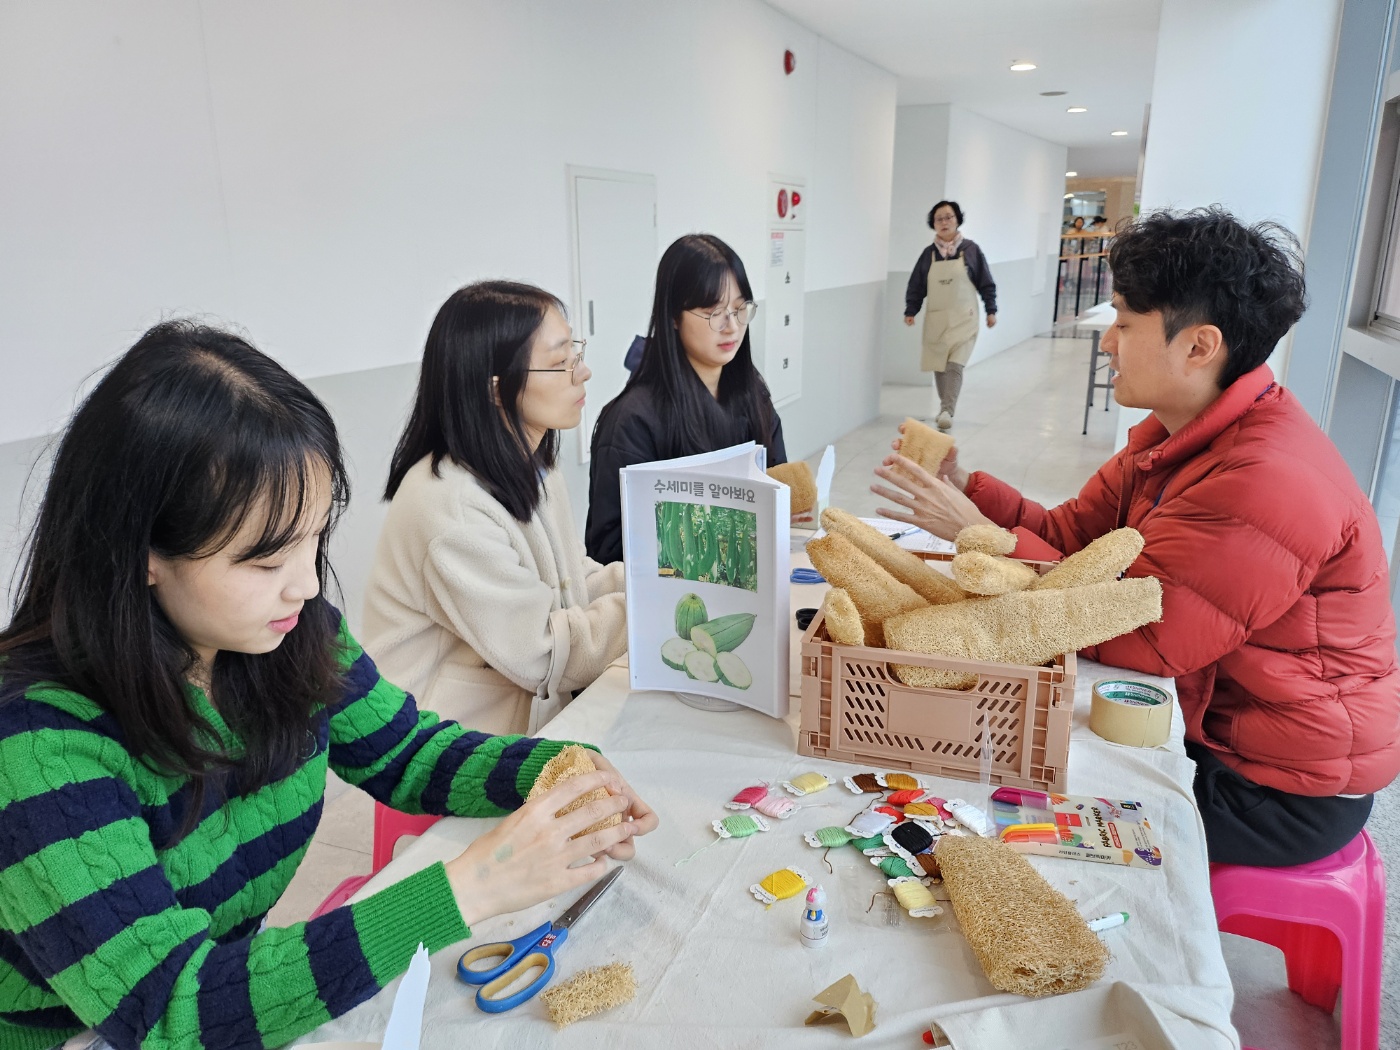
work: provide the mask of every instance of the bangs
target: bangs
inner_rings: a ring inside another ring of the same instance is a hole
[[[682,292],[680,309],[687,310],[722,305],[726,282],[732,278],[741,295],[747,298],[751,297],[745,286],[747,282],[744,275],[736,270],[722,253],[711,245],[705,244],[705,250],[691,256],[692,272],[688,274],[678,274],[677,286]]]
[[[233,554],[233,562],[240,563],[273,556],[291,547],[305,535],[320,528],[327,533],[347,503],[343,490],[338,494],[329,466],[322,460],[305,457],[292,463],[275,465],[264,485],[250,501],[238,501],[239,510],[226,524],[214,553],[232,543],[256,516],[261,516],[261,525],[251,541]],[[327,486],[330,490],[330,505],[324,518],[320,519],[319,504]]]

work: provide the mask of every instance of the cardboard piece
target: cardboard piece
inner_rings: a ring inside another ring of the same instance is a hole
[[[804,1025],[832,1024],[844,1021],[853,1036],[859,1037],[865,1035],[875,1027],[875,1014],[877,1005],[870,994],[862,991],[853,975],[849,974],[815,995],[814,1000],[828,1008],[815,1011],[805,1019]]]

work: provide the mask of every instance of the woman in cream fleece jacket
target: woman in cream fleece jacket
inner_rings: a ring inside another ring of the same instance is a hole
[[[534,286],[492,280],[455,291],[439,312],[429,333],[414,410],[394,455],[386,496],[391,504],[379,540],[365,600],[364,644],[386,676],[417,696],[420,705],[477,730],[496,733],[534,732],[626,650],[622,562],[604,566],[586,557],[575,529],[565,484],[555,469],[559,432],[579,425],[588,371],[557,299]]]

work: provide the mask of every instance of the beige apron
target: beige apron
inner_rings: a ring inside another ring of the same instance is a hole
[[[966,364],[971,356],[978,331],[977,293],[967,274],[963,256],[956,259],[932,262],[929,269],[927,299],[922,339],[921,371],[943,372],[948,363]]]

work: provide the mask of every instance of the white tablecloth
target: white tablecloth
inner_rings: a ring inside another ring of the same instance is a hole
[[[629,693],[625,666],[616,665],[545,728],[544,736],[597,743],[662,817],[660,830],[638,842],[638,855],[625,874],[575,928],[559,956],[559,981],[586,967],[622,960],[633,965],[640,986],[636,1001],[556,1032],[538,1000],[498,1017],[478,1012],[471,989],[455,980],[455,961],[467,944],[516,937],[566,909],[572,896],[478,924],[470,941],[433,957],[423,1047],[814,1047],[843,1045],[851,1038],[843,1026],[803,1028],[813,995],[849,972],[877,999],[877,1026],[862,1045],[916,1046],[929,1023],[943,1018],[958,1050],[1018,1048],[1053,1050],[1115,1044],[1098,1040],[1128,1031],[1141,1049],[1239,1047],[1230,1019],[1232,990],[1223,960],[1210,898],[1203,832],[1190,788],[1193,765],[1184,755],[1179,714],[1168,746],[1153,751],[1119,747],[1092,735],[1087,724],[1091,683],[1116,672],[1081,659],[1070,761],[1070,792],[1143,801],[1164,845],[1165,864],[1160,872],[1032,856],[1029,860],[1088,917],[1126,909],[1131,923],[1103,935],[1114,954],[1103,982],[1087,992],[1034,1002],[993,991],[951,915],[889,924],[883,897],[867,912],[881,874],[852,848],[830,851],[831,874],[801,833],[850,819],[866,802],[835,786],[804,801],[809,805],[765,835],[720,842],[679,868],[675,861],[715,838],[709,826],[735,791],[761,780],[778,781],[813,768],[840,777],[860,770],[795,754],[796,713],[785,723],[752,712],[706,713],[687,707],[669,693]],[[797,898],[765,909],[748,894],[749,885],[787,864],[802,867],[827,889],[831,922],[829,944],[815,951],[799,944]],[[365,894],[430,863],[454,857],[492,822],[452,818],[438,823],[363,889]],[[397,981],[380,995],[314,1033],[314,1040],[379,1038]],[[975,786],[925,777],[947,798],[977,790]],[[1145,1016],[1169,1033],[1165,1042],[1138,1025]]]

